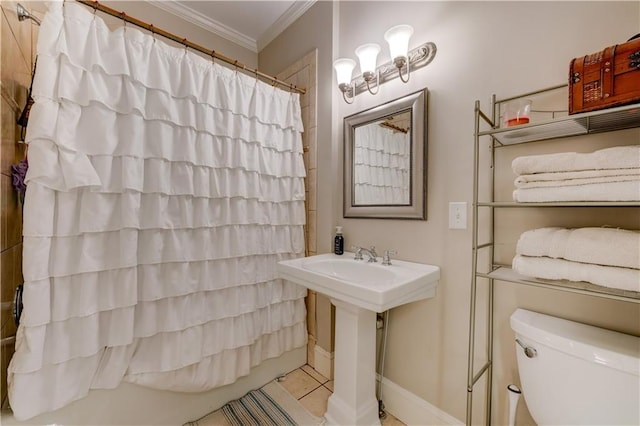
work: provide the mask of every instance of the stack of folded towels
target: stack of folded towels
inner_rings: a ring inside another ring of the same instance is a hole
[[[640,145],[610,147],[590,153],[578,153],[572,152],[519,157],[512,161],[512,169],[518,176],[515,181],[516,190],[512,193],[514,200],[520,202],[583,201],[640,201]]]
[[[586,228],[568,229],[556,227],[548,227],[526,231],[520,236],[512,266],[515,271],[523,275],[552,280],[586,281],[600,286],[640,292],[640,231],[609,228]]]

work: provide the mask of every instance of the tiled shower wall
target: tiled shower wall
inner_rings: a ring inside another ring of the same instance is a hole
[[[12,302],[16,287],[22,283],[22,209],[16,193],[12,188],[11,165],[24,158],[26,150],[25,145],[20,143],[22,129],[15,123],[26,103],[33,67],[38,27],[30,21],[18,21],[15,2],[1,2],[0,28],[1,34],[0,44],[1,56],[0,70],[1,80],[1,145],[0,149],[1,209],[0,240],[1,255],[0,262],[1,323],[0,327],[2,342],[0,349],[0,397],[3,402],[7,393],[6,380],[8,363],[14,351],[14,339],[16,328],[12,314]],[[34,11],[34,15],[42,18],[42,13]],[[30,9],[28,2],[23,5]]]
[[[317,168],[317,117],[316,113],[317,85],[317,51],[315,49],[278,74],[277,78],[294,84],[298,86],[306,88],[306,93],[302,95],[300,99],[303,125],[304,125],[303,142],[304,153],[303,155],[307,176],[305,181],[306,195],[305,207],[307,220],[306,225],[306,255],[317,255],[316,234],[317,194],[316,190]],[[308,337],[307,356],[307,363],[315,368],[314,349],[317,341],[316,312],[316,292],[309,290],[306,300]]]

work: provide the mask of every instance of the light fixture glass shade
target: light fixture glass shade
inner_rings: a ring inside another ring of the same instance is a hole
[[[334,61],[333,65],[336,72],[337,81],[338,85],[343,84],[349,85],[351,82],[352,72],[356,65],[355,61],[349,58],[341,58]]]
[[[391,28],[385,32],[384,37],[389,45],[391,59],[394,60],[399,57],[407,57],[409,41],[413,33],[413,26],[403,24],[402,25],[398,25]]]
[[[359,46],[355,51],[355,52],[359,59],[360,65],[360,70],[363,75],[368,72],[375,73],[376,68],[377,56],[381,49],[379,45],[374,43],[369,43]]]

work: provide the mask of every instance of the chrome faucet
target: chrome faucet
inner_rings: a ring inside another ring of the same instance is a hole
[[[387,266],[392,265],[390,255],[393,254],[393,255],[397,254],[397,251],[395,250],[385,250],[384,253],[382,264],[382,265]]]
[[[353,250],[355,251],[354,260],[362,260],[362,248],[358,246],[351,246],[351,250]]]
[[[375,250],[375,246],[370,246],[370,248],[369,249],[357,246],[352,246],[351,249],[355,251],[354,261],[355,260],[361,260],[363,259],[362,254],[363,252],[367,254],[369,257],[368,262],[372,263],[377,261],[376,256],[377,258],[377,254]]]

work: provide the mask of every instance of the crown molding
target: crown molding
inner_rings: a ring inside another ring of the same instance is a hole
[[[174,1],[167,1],[145,0],[150,4],[158,8],[170,13],[219,36],[228,40],[253,52],[258,54],[258,46],[256,40],[245,35],[221,23],[194,10],[189,7]]]
[[[261,50],[279,35],[289,26],[309,9],[318,0],[298,0],[293,3],[277,21],[269,27],[261,37],[257,41],[257,51]]]

